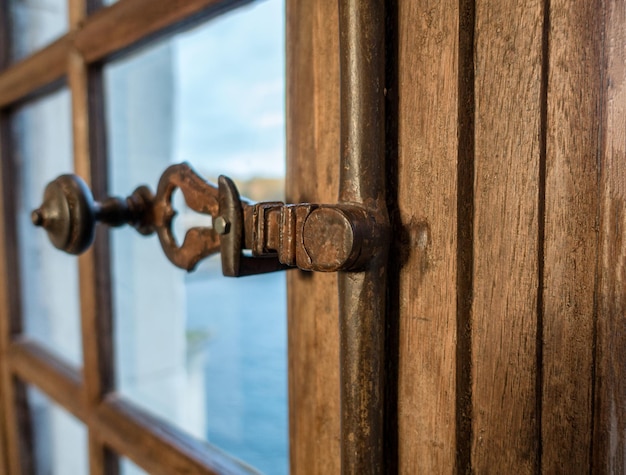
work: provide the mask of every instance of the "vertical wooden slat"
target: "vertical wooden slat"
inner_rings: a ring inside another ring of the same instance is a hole
[[[0,459],[8,473],[18,475],[35,473],[35,461],[32,450],[32,435],[29,409],[24,385],[18,381],[11,372],[8,357],[8,352],[12,339],[22,331],[22,324],[19,297],[19,268],[15,251],[17,238],[15,212],[15,201],[17,192],[15,185],[14,158],[12,154],[11,111],[3,108],[0,112],[0,276],[0,397],[2,416],[2,438],[0,447],[4,452]],[[11,50],[11,18],[7,2],[1,2],[0,11],[0,64],[0,70],[4,70],[10,62]]]
[[[69,53],[68,64],[68,82],[72,95],[72,112],[73,146],[75,173],[81,176],[88,182],[90,182],[90,168],[91,170],[89,143],[89,130],[87,68],[79,53],[73,51]]]
[[[20,444],[22,431],[21,424],[28,411],[25,399],[21,397],[11,372],[7,354],[12,339],[21,329],[21,323],[16,305],[18,292],[15,276],[16,267],[14,211],[14,199],[15,195],[11,150],[11,138],[9,113],[0,110],[0,201],[1,205],[0,214],[0,280],[0,363],[2,394],[2,410],[4,421],[6,451],[5,455],[9,473],[17,475],[33,473],[29,461],[31,457],[22,452],[28,444]]]
[[[602,1],[551,0],[549,18],[546,161],[543,321],[542,461],[543,473],[575,473],[590,465],[591,428],[592,418],[595,266],[597,250],[597,225],[596,220],[598,176],[597,166],[599,139],[601,76],[600,72],[601,44],[600,27]]]
[[[336,202],[339,185],[339,62],[338,5],[335,0],[321,0],[309,1],[287,0],[287,161],[287,198],[289,202]],[[340,473],[339,383],[339,355],[337,281],[336,275],[290,271],[288,279],[288,330],[291,467],[292,473]]]
[[[2,383],[2,379],[0,379],[0,469],[1,473],[8,473],[9,467],[9,463],[8,459],[9,451],[8,423],[8,418],[5,410],[6,398],[6,393],[7,391]]]
[[[79,257],[80,292],[81,296],[81,317],[83,352],[84,361],[83,370],[87,411],[95,411],[107,392],[112,389],[113,379],[113,365],[110,324],[110,313],[106,311],[108,306],[100,306],[99,292],[108,290],[100,288],[101,280],[98,274],[105,271],[98,268],[97,261],[103,245],[99,245]],[[102,187],[100,182],[107,179],[99,173],[92,175],[92,138],[95,134],[94,128],[102,125],[93,115],[91,106],[101,102],[101,89],[90,85],[91,76],[86,61],[77,50],[69,52],[68,65],[68,81],[72,96],[74,169],[76,174],[82,177],[97,191],[101,191]],[[117,471],[117,463],[96,432],[90,426],[89,431],[89,455],[91,475],[109,475]],[[88,0],[69,0],[70,28],[79,28],[84,20],[88,11],[94,8],[93,1],[88,5]]]
[[[538,364],[538,307],[539,215],[541,133],[543,1],[476,0],[475,63],[475,171],[474,272],[472,318],[472,383],[473,417],[472,468],[478,473],[531,473],[537,470],[539,461]]]
[[[389,285],[399,310],[398,403],[399,473],[447,473],[454,468],[456,453],[456,409],[457,269],[457,182],[458,150],[457,146],[459,1],[403,0],[398,3],[398,91],[390,91],[398,96],[398,146],[397,169],[389,179],[390,187],[396,187],[397,209],[391,212],[394,225],[392,255],[400,272],[398,281]]]
[[[102,243],[79,256],[79,264],[83,353],[84,360],[83,371],[88,410],[94,410],[107,392],[112,389],[113,379],[113,360],[112,355],[110,314],[107,310],[109,305],[101,305],[100,294],[108,289],[101,288],[102,279],[100,274],[107,271],[98,267],[97,262],[102,251]],[[92,174],[91,147],[91,124],[90,102],[96,98],[90,99],[89,72],[83,58],[76,52],[72,52],[69,59],[68,81],[72,92],[75,172],[86,180],[96,190],[103,188],[93,180],[106,179],[99,174]],[[90,430],[89,435],[90,465],[91,475],[105,474],[105,465],[110,457],[96,433]]]
[[[36,430],[33,424],[32,414],[28,399],[28,389],[26,383],[20,380],[16,376],[12,376],[12,389],[11,394],[13,398],[13,405],[14,419],[13,423],[17,428],[14,433],[18,438],[16,442],[18,446],[19,454],[19,465],[17,473],[25,475],[34,475],[38,473],[38,465],[42,462],[37,459],[36,440],[34,432]]]
[[[594,425],[593,473],[624,473],[626,469],[626,378],[624,374],[626,366],[626,31],[626,0],[607,0],[602,2],[605,25],[603,50],[605,55],[602,68],[604,93],[603,106],[599,215],[600,213],[600,227],[597,297],[598,312],[597,319],[596,395],[595,400],[596,409]]]
[[[66,0],[68,3],[68,18],[70,29],[75,29],[81,26],[86,17],[87,13],[87,3],[91,0]]]
[[[4,473],[8,473],[9,469],[10,440],[9,433],[9,418],[7,410],[10,390],[7,386],[7,380],[5,376],[6,368],[4,363],[0,363],[0,470]],[[3,239],[5,227],[4,223],[5,215],[4,209],[0,209],[0,252],[3,252],[0,256],[0,301],[3,308],[0,311],[0,319],[4,322],[9,316],[7,305],[7,284],[6,280],[8,276],[5,257],[6,253],[6,244]],[[0,2],[0,71],[5,69],[9,61],[9,41],[8,2]],[[6,202],[5,188],[2,178],[6,172],[4,164],[6,157],[7,144],[2,144],[5,135],[0,130],[0,201]],[[7,347],[7,343],[4,329],[0,337],[0,348],[3,354]],[[6,120],[2,118],[2,112],[0,112],[0,124]],[[2,357],[0,361],[6,359]]]

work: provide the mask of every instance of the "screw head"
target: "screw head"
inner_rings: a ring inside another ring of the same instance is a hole
[[[223,235],[228,233],[229,232],[230,224],[223,216],[219,216],[213,220],[213,227],[218,234]]]

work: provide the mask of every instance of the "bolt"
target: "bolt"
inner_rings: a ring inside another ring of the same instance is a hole
[[[230,224],[223,216],[219,216],[213,220],[213,227],[218,234],[223,235],[228,233],[229,232]]]
[[[31,216],[32,223],[36,226],[42,226],[44,222],[44,217],[42,211],[39,209],[32,211]]]

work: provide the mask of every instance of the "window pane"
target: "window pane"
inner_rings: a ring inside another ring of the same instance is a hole
[[[128,459],[124,457],[120,457],[120,475],[149,475],[145,471],[136,465]]]
[[[68,29],[68,21],[67,0],[9,0],[12,28],[12,56],[14,60],[20,59],[45,46],[59,37]]]
[[[190,275],[174,267],[164,256],[156,237],[145,238],[130,229],[112,230],[112,258],[118,387],[127,397],[186,430],[267,473],[280,474],[288,471],[286,328],[285,273],[236,279],[223,278],[218,256],[205,261]],[[284,171],[284,15],[282,1],[272,0],[245,7],[108,65],[105,69],[106,104],[111,192],[120,196],[129,194],[138,184],[148,184],[154,188],[162,172],[172,163],[187,161],[212,181],[222,172],[239,181],[242,192],[257,200],[283,199]],[[179,208],[178,225],[201,222],[210,227],[209,220]]]
[[[88,475],[88,460],[87,431],[83,424],[61,408],[52,402],[41,392],[33,387],[29,387],[27,394],[29,406],[31,411],[34,442],[34,451],[37,475]]]
[[[65,89],[21,107],[14,115],[12,125],[14,144],[14,154],[18,184],[17,191],[17,222],[21,285],[21,302],[26,335],[40,342],[77,366],[82,366],[82,352],[80,332],[80,319],[77,259],[56,249],[49,241],[46,232],[33,226],[30,216],[32,210],[40,206],[46,184],[61,174],[71,172],[73,168],[72,149],[70,93]]]

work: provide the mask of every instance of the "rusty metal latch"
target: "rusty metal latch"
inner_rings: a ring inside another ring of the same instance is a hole
[[[101,202],[94,202],[91,192],[82,179],[75,175],[63,175],[49,183],[45,190],[43,204],[32,213],[33,224],[45,228],[51,241],[57,248],[72,254],[81,254],[93,243],[95,225],[97,221],[110,226],[133,225],[141,234],[148,235],[156,232],[166,256],[175,266],[192,271],[199,261],[221,251],[223,275],[239,276],[263,273],[294,267],[306,270],[330,272],[344,270],[359,270],[376,249],[377,219],[363,207],[356,205],[285,204],[281,202],[251,203],[241,198],[233,181],[225,176],[219,176],[218,186],[208,183],[187,164],[171,165],[162,175],[155,195],[145,186],[140,186],[127,199],[107,198]],[[181,245],[177,243],[173,230],[173,220],[176,214],[172,201],[173,192],[180,189],[188,206],[196,212],[212,216],[213,227],[194,227],[188,230]],[[246,256],[244,250],[252,251]]]

